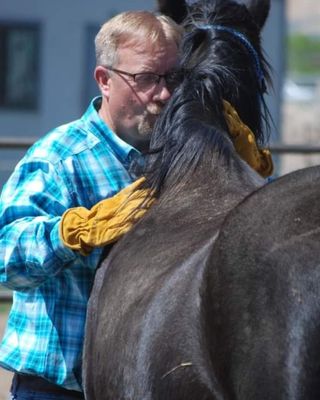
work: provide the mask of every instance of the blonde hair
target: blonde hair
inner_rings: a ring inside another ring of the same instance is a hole
[[[164,39],[167,41],[173,41],[179,47],[183,29],[170,18],[163,15],[156,15],[147,11],[129,11],[118,14],[103,24],[95,39],[96,65],[107,65],[111,66],[116,64],[117,60],[117,49],[119,45],[135,38],[143,38],[151,43],[155,43],[159,40]]]

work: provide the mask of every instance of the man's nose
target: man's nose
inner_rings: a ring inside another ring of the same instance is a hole
[[[165,102],[171,97],[171,93],[168,88],[167,83],[165,79],[165,77],[161,77],[160,81],[157,86],[156,90],[153,97],[154,100]]]

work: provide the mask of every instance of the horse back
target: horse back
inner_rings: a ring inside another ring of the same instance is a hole
[[[279,179],[255,192],[229,214],[224,223],[209,262],[214,266],[210,269],[208,278],[214,313],[220,317],[213,321],[212,328],[216,340],[211,357],[219,361],[217,374],[231,398],[246,399],[300,400],[304,399],[315,400],[320,398],[320,317],[320,212],[319,208],[320,186],[320,167],[314,167],[290,174]]]

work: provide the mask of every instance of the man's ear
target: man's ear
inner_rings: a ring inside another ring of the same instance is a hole
[[[105,67],[101,66],[97,66],[94,71],[94,77],[99,87],[100,91],[103,96],[108,98],[109,97],[110,83],[110,76],[109,72]]]

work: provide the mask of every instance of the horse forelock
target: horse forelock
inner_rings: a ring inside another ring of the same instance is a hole
[[[254,45],[257,45],[260,38],[260,28],[245,5],[233,0],[207,1],[203,0],[195,3],[189,7],[187,16],[184,21],[184,28],[189,31],[191,30],[200,23],[209,24],[216,24],[233,27],[247,34]]]

